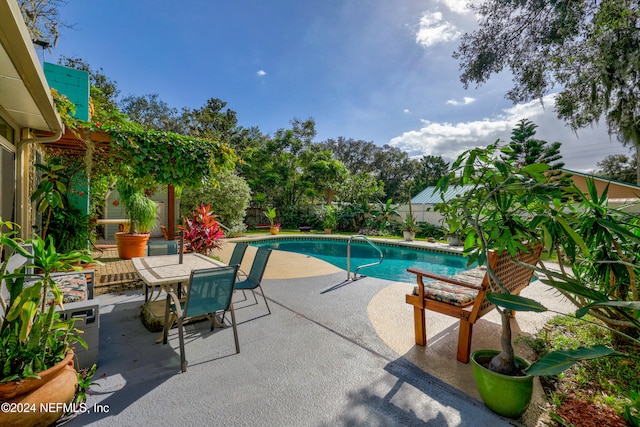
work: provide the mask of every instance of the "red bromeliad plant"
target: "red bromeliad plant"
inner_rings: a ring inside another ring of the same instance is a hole
[[[207,205],[201,204],[201,206],[191,213],[191,218],[183,217],[183,228],[185,244],[191,251],[207,255],[212,250],[221,246],[221,240],[225,235],[210,209],[210,204]]]

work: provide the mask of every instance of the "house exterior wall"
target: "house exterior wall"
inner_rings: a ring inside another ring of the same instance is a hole
[[[438,212],[433,212],[434,205],[426,204],[412,204],[412,213],[415,218],[417,222],[423,222],[438,226],[443,226],[443,219],[442,215]],[[399,206],[397,210],[403,222],[406,216],[409,212],[408,205]]]
[[[2,143],[3,156],[14,160],[13,176],[4,170],[0,176],[0,185],[3,189],[3,215],[21,225],[20,234],[23,238],[30,237],[32,221],[30,197],[35,143],[52,141],[62,133],[63,125],[54,105],[51,94],[17,1],[0,1],[0,55],[3,59],[0,63],[0,114],[3,120]],[[35,138],[31,129],[54,133],[51,137]]]
[[[89,76],[88,72],[45,62],[43,66],[45,76],[50,87],[56,90],[61,94],[66,96],[76,107],[76,111],[74,117],[80,120],[89,121],[90,117],[89,110],[90,91]],[[90,209],[90,188],[88,179],[85,174],[79,174],[74,177],[71,183],[67,197],[71,205],[88,216]]]
[[[43,65],[45,76],[50,87],[55,89],[60,93],[66,96],[76,107],[76,111],[74,117],[81,120],[89,121],[89,101],[90,97],[89,74],[88,72],[58,65],[45,62]]]
[[[609,186],[608,193],[609,199],[640,199],[640,188],[636,186],[619,183],[615,181],[611,181],[600,178],[592,177],[599,194],[602,194],[607,185]],[[586,183],[587,177],[585,176],[572,174],[572,179],[576,186],[586,193],[587,191],[587,187]]]
[[[627,212],[640,213],[640,187],[630,184],[622,183],[615,181],[607,180],[599,177],[583,175],[573,174],[571,178],[577,187],[586,194],[588,190],[586,182],[588,178],[593,178],[598,194],[602,194],[608,184],[608,198],[609,206],[613,208],[620,208]]]

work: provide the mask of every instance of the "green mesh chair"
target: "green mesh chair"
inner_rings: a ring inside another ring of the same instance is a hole
[[[147,243],[147,256],[152,256],[173,255],[178,254],[178,242],[174,240],[165,240],[161,241],[155,240],[149,240]],[[149,301],[149,289],[145,282],[144,286],[145,302]]]
[[[236,265],[240,266],[245,253],[249,245],[242,243],[236,243],[228,264],[230,266]],[[239,269],[239,274],[247,276],[243,272]]]
[[[211,330],[215,329],[216,313],[230,311],[236,348],[236,354],[240,352],[235,315],[232,302],[232,297],[238,269],[237,265],[206,269],[193,270],[190,277],[186,298],[181,301],[175,292],[171,291],[167,297],[162,342],[166,344],[169,330],[177,320],[179,337],[182,372],[186,372],[186,363],[184,343],[184,323],[189,320],[206,316],[211,318]]]
[[[271,249],[263,247],[260,247],[257,252],[248,276],[245,280],[240,281],[236,283],[235,289],[244,291],[247,290],[251,290],[257,303],[257,299],[255,295],[255,289],[259,287],[261,292],[268,310],[269,314],[271,314],[264,291],[261,286],[261,281],[264,274],[269,257],[271,253]]]
[[[160,241],[154,240],[155,241],[149,240],[147,243],[147,256],[151,256],[170,255],[178,254],[178,242],[175,240],[164,240]]]

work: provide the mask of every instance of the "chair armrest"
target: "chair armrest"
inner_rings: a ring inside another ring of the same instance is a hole
[[[167,294],[166,303],[166,309],[170,311],[171,311],[171,306],[175,307],[175,312],[177,317],[179,318],[183,316],[181,302],[180,298],[178,298],[177,294],[172,290]]]
[[[478,290],[482,290],[483,286],[476,285],[462,281],[454,277],[446,276],[421,269],[414,267],[410,267],[407,271],[415,274],[418,276],[419,284],[423,287],[422,277],[426,277],[437,280],[456,285],[472,289]],[[424,290],[419,289],[419,292],[423,298]]]

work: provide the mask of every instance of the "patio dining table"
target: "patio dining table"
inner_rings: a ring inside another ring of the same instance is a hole
[[[192,270],[218,267],[225,266],[226,264],[204,255],[196,253],[188,253],[182,255],[182,263],[179,254],[172,255],[150,256],[141,257],[132,259],[133,266],[143,281],[145,289],[145,301],[151,300],[157,289],[157,294],[152,300],[156,300],[161,296],[163,289],[167,294],[174,286],[179,293],[181,285],[188,282]],[[147,298],[148,288],[151,288],[151,294]]]

